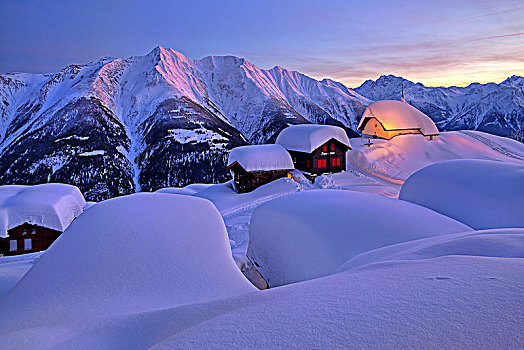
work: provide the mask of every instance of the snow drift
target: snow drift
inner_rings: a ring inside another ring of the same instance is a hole
[[[210,347],[224,349],[262,349],[285,348],[317,349],[382,348],[442,348],[503,349],[518,348],[522,340],[522,330],[524,326],[522,288],[523,260],[518,258],[504,258],[485,256],[454,256],[451,250],[448,255],[433,259],[383,262],[321,278],[228,299],[137,314],[120,315],[88,321],[74,322],[25,329],[9,333],[0,328],[3,345],[9,348],[86,348],[93,349],[112,348],[133,349],[158,348],[181,349],[205,349]],[[29,339],[38,337],[38,345]]]
[[[445,256],[470,256],[504,258],[524,258],[524,228],[503,228],[501,229],[494,229],[464,232],[433,237],[401,243],[369,251],[359,255],[349,260],[337,269],[336,273],[361,267],[366,265],[393,260],[398,261],[404,261],[439,258]]]
[[[7,237],[7,231],[22,224],[27,223],[63,232],[76,217],[81,214],[86,205],[85,199],[77,187],[65,184],[50,183],[41,185],[29,186],[22,186],[14,185],[0,186],[0,237]]]
[[[399,198],[411,202],[421,205],[462,222],[476,229],[483,229],[509,227],[524,227],[524,165],[482,160],[452,160],[431,165],[415,173],[408,178],[402,187]]]
[[[511,163],[524,164],[524,144],[510,139],[473,131],[454,131],[440,133],[439,139],[429,142],[421,135],[400,135],[388,140],[374,139],[371,147],[364,146],[368,139],[351,139],[353,150],[348,151],[347,156],[348,169],[354,168],[361,172],[394,184],[401,184],[413,173],[427,166],[437,162],[456,159],[480,159],[507,162]]]
[[[307,280],[328,275],[352,257],[370,250],[402,242],[434,236],[472,230],[468,226],[420,206],[397,200],[375,195],[350,191],[332,190],[317,190],[293,194],[273,200],[256,208],[252,215],[249,230],[250,239],[247,254],[271,287]]]
[[[213,300],[250,292],[256,290],[239,271],[232,258],[226,231],[222,219],[212,203],[204,199],[168,194],[139,194],[112,199],[97,204],[80,216],[39,259],[23,278],[0,302],[0,313],[9,317],[0,320],[0,329],[6,332],[25,327],[62,322],[69,320],[145,311]]]

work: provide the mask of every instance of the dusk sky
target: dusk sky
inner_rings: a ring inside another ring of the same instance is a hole
[[[466,85],[472,82],[499,82],[512,75],[524,75],[524,4],[523,0],[465,1],[450,0],[434,1],[411,0],[403,1],[320,1],[200,1],[45,1],[3,0],[0,4],[0,72],[54,72],[71,63],[85,63],[105,56],[122,57],[145,54],[158,45],[170,47],[194,59],[210,55],[234,55],[246,58],[261,68],[270,68],[276,65],[303,73],[318,79],[333,78],[353,88],[367,79],[374,79],[383,74],[394,74],[428,85]]]

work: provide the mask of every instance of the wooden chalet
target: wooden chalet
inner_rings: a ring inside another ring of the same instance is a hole
[[[7,231],[8,233],[8,238],[1,239],[4,241],[3,248],[3,255],[7,256],[12,255],[17,255],[41,251],[45,250],[59,237],[62,232],[44,227],[25,223]]]
[[[346,169],[346,152],[351,149],[349,140],[344,129],[336,126],[326,125],[311,125],[307,124],[290,126],[282,131],[277,138],[276,143],[281,145],[288,150],[290,154],[296,169],[313,174],[332,173],[340,172]]]
[[[249,192],[260,186],[273,181],[279,178],[286,177],[290,171],[294,169],[293,163],[289,154],[282,146],[273,144],[267,145],[257,145],[243,146],[232,149],[229,155],[228,163],[228,167],[232,173],[234,186],[237,192],[242,193]]]
[[[387,100],[375,102],[369,105],[365,111],[360,121],[358,128],[365,135],[375,138],[379,137],[386,139],[390,139],[395,136],[406,134],[421,134],[428,140],[437,140],[439,135],[438,129],[433,121],[426,115],[414,107],[403,101]]]
[[[0,255],[18,255],[46,250],[62,233],[77,216],[81,214],[86,206],[86,202],[80,191],[74,186],[63,184],[44,184],[32,186],[0,186]]]

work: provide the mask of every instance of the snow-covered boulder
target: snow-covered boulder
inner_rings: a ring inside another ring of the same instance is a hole
[[[244,170],[249,172],[256,171],[286,170],[290,170],[294,169],[294,165],[290,155],[281,145],[275,144],[266,144],[262,145],[252,145],[236,147],[230,151],[227,166],[230,167],[237,162]]]
[[[237,295],[257,290],[241,273],[232,259],[228,237],[221,217],[211,202],[204,199],[170,194],[143,193],[108,200],[97,204],[80,216],[40,258],[24,277],[0,302],[0,314],[10,316],[0,319],[0,328],[5,330],[77,319],[146,311],[208,301]]]
[[[399,198],[403,200],[418,204],[455,219],[468,225],[475,229],[482,229],[512,227],[524,227],[524,165],[494,161],[480,160],[452,160],[430,165],[418,171],[409,177],[402,187]]]
[[[336,126],[328,125],[303,124],[290,126],[281,131],[276,140],[276,144],[282,145],[285,149],[298,152],[311,153],[329,140],[334,139],[351,148],[350,142],[344,129]]]
[[[423,207],[402,201],[371,194],[337,190],[316,190],[293,194],[273,200],[259,206],[252,214],[249,231],[250,239],[247,254],[271,287],[302,281],[328,275],[351,258],[367,251],[394,244],[434,236],[472,230],[468,226]]]
[[[0,186],[0,237],[7,237],[7,231],[22,224],[27,223],[63,232],[76,217],[80,215],[86,206],[86,202],[82,194],[77,187],[71,185],[54,183],[45,184],[30,186],[22,186],[14,185]]]

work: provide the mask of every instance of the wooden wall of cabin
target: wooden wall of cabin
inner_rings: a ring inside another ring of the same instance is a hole
[[[248,172],[243,169],[239,164],[235,164],[231,169],[233,173],[233,179],[235,183],[235,186],[238,192],[241,193],[249,192],[263,185],[283,177],[286,177],[287,175],[293,169],[262,171]]]
[[[331,139],[315,150],[311,154],[307,153],[293,151],[289,151],[293,160],[296,169],[316,174],[341,172],[346,169],[346,154],[348,147],[335,139]]]
[[[60,235],[62,232],[26,223],[8,230],[8,237],[4,241],[2,254],[7,255],[18,255],[46,250]],[[16,250],[11,249],[15,246],[15,240],[16,242]]]
[[[386,139],[390,139],[395,136],[399,135],[408,134],[420,134],[420,129],[409,129],[389,130],[385,130],[380,122],[375,118],[370,118],[365,125],[362,131],[363,135],[368,135],[374,137],[378,137]]]

